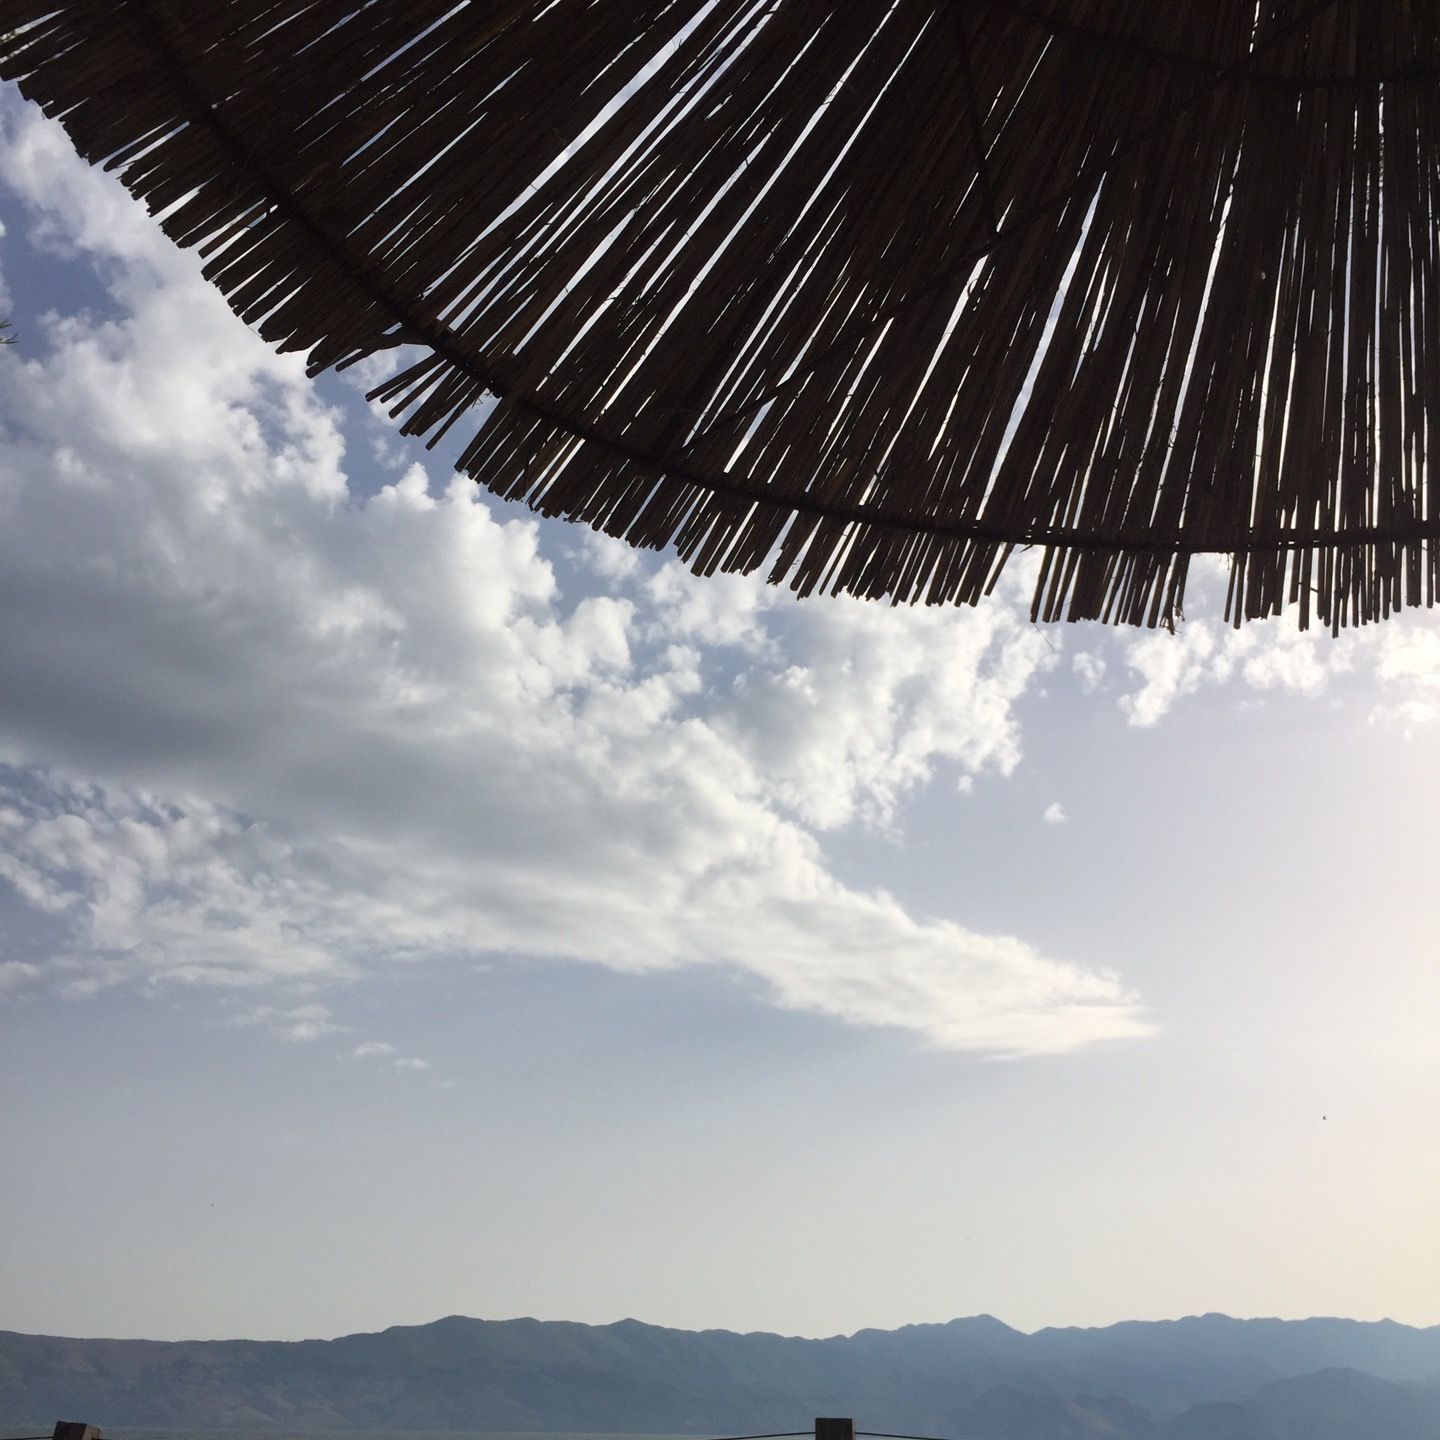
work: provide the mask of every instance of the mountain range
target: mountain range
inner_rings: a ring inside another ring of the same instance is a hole
[[[821,1339],[669,1329],[630,1320],[600,1326],[523,1319],[492,1321],[455,1316],[418,1326],[302,1342],[79,1339],[0,1332],[0,1417],[34,1425],[65,1416],[109,1427],[275,1430],[477,1430],[721,1435],[807,1430],[817,1415],[852,1415],[862,1430],[979,1440],[1436,1440],[1440,1435],[1440,1327],[1418,1329],[1386,1321],[1236,1319],[1214,1314],[1177,1320],[1020,1332],[989,1316]]]

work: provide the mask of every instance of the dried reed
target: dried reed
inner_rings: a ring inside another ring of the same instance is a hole
[[[1192,554],[1232,555],[1229,610],[1236,623],[1291,607],[1336,629],[1435,600],[1440,511],[1427,475],[1430,415],[1440,415],[1440,5],[1378,0],[552,0],[0,0],[0,68],[155,211],[247,322],[319,371],[406,344],[423,353],[376,392],[411,433],[434,440],[470,417],[461,468],[497,493],[650,547],[671,546],[700,573],[764,566],[797,589],[933,602],[978,601],[1017,545],[1043,550],[1034,615],[1167,624],[1179,610]]]

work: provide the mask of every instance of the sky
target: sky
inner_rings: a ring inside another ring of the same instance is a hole
[[[1440,1320],[1440,917],[1434,901],[1433,817],[1440,805],[1440,624],[1420,613],[1335,640],[1284,621],[1228,630],[1219,568],[1200,574],[1178,634],[1029,624],[1024,561],[985,608],[923,610],[791,595],[750,578],[695,579],[677,564],[491,499],[365,405],[380,368],[314,381],[247,331],[115,180],[81,164],[60,132],[7,90],[0,101],[0,308],[18,336],[0,365],[0,1328],[74,1335],[300,1338],[469,1314],[827,1334],[989,1312],[1023,1329],[1202,1313]]]

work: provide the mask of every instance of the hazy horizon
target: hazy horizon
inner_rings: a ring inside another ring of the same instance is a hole
[[[512,1321],[491,1324],[456,1318],[426,1327],[292,1345],[238,1341],[175,1345],[20,1337],[0,1333],[0,1415],[85,1410],[120,1427],[148,1424],[269,1431],[273,1434],[394,1432],[693,1433],[747,1437],[810,1430],[815,1416],[853,1416],[860,1433],[1021,1440],[1191,1440],[1216,1433],[1279,1440],[1429,1440],[1440,1421],[1440,1327],[1425,1330],[1318,1320],[1287,1324],[1215,1316],[1177,1325],[1133,1323],[1103,1330],[1048,1330],[1026,1337],[989,1320],[810,1340],[765,1334],[693,1333],[628,1324],[600,1330]]]
[[[202,1335],[196,1334],[166,1336],[16,1331],[11,1326],[0,1326],[11,1333],[44,1334],[60,1339],[159,1341],[163,1343],[232,1340],[290,1343],[342,1339],[358,1335],[380,1334],[393,1329],[416,1329],[455,1319],[500,1323],[531,1320],[546,1324],[576,1324],[599,1328],[638,1323],[647,1327],[696,1333],[717,1332],[818,1340],[848,1338],[870,1331],[889,1333],[915,1328],[940,1327],[975,1320],[993,1320],[1022,1335],[1033,1335],[1045,1330],[1096,1330],[1134,1323],[1171,1324],[1197,1320],[1271,1321],[1300,1324],[1307,1321],[1340,1321],[1361,1324],[1389,1324],[1417,1330],[1440,1329],[1440,1321],[1415,1324],[1388,1316],[1360,1317],[1341,1315],[1234,1315],[1220,1310],[1182,1315],[1150,1317],[1128,1316],[1117,1320],[1088,1325],[1053,1323],[1027,1329],[1009,1324],[1003,1318],[986,1312],[952,1316],[942,1320],[916,1320],[893,1326],[862,1326],[850,1331],[807,1334],[759,1327],[738,1331],[725,1326],[663,1326],[639,1316],[626,1315],[607,1320],[577,1320],[566,1316],[448,1314],[420,1321],[393,1322],[332,1334],[279,1335],[269,1334]]]

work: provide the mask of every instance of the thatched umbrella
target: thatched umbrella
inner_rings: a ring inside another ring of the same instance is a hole
[[[911,601],[977,601],[1016,545],[1044,552],[1035,614],[1160,623],[1177,612],[1192,554],[1233,555],[1229,608],[1237,620],[1293,606],[1336,627],[1435,600],[1440,493],[1427,471],[1431,424],[1440,422],[1440,5],[1426,0],[361,0],[0,0],[1,69],[153,208],[178,244],[197,246],[236,312],[319,371],[405,344],[421,352],[376,392],[417,436],[470,426],[460,466],[497,493],[648,546],[671,545],[699,571],[769,569],[795,586]]]

